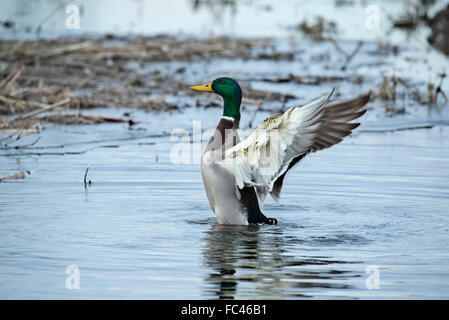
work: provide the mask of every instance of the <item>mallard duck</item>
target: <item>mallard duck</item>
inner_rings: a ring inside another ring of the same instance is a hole
[[[231,78],[221,77],[206,85],[192,86],[192,90],[216,93],[222,97],[224,105],[223,114],[211,139],[201,156],[201,173],[208,200],[219,224],[245,225],[252,224],[277,224],[277,219],[266,217],[261,210],[268,192],[278,202],[285,175],[302,159],[310,153],[330,147],[340,142],[361,124],[350,122],[360,117],[367,111],[361,108],[369,101],[369,93],[356,98],[339,102],[328,103],[333,92],[300,107],[294,107],[262,121],[246,139],[240,141],[237,130],[239,126],[242,91],[238,83]]]

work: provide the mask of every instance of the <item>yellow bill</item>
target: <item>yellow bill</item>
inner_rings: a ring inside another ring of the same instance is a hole
[[[189,88],[196,91],[209,92],[213,92],[212,87],[212,83],[208,83],[210,84],[198,86],[193,86]]]

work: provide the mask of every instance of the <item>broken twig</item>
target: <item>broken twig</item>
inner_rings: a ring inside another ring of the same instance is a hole
[[[30,147],[36,144],[41,138],[42,137],[39,137],[36,139],[31,143],[23,145],[20,145],[9,147],[7,143],[5,146],[5,147],[10,148],[18,149]]]
[[[0,84],[0,89],[6,88],[2,91],[6,94],[9,92],[16,81],[20,76],[21,74],[25,69],[25,65],[23,64],[17,68],[3,80]]]
[[[84,176],[84,186],[86,190],[88,185],[90,186],[92,182],[90,181],[92,180],[87,181],[87,176],[90,166],[90,164],[89,164],[86,169]]]
[[[39,110],[36,110],[25,114],[14,118],[9,121],[17,121],[29,119],[34,117],[39,114],[44,112],[49,111],[55,108],[69,103],[71,99],[69,98],[67,98],[63,100],[58,102],[51,105],[47,105],[47,106]]]
[[[30,171],[27,170],[27,171],[17,173],[10,176],[5,177],[1,178],[0,177],[0,182],[2,182],[4,180],[9,180],[20,179],[24,179],[26,174],[30,174]]]
[[[349,54],[341,48],[337,41],[333,38],[331,38],[333,37],[329,38],[330,42],[334,45],[335,49],[340,53],[346,58],[345,62],[341,67],[340,69],[344,71],[347,67],[348,65],[358,52],[363,45],[364,43],[363,41],[359,41],[355,49]]]

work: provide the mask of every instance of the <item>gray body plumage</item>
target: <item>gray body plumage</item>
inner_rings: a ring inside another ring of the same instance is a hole
[[[201,160],[201,172],[204,185],[210,205],[216,216],[219,224],[231,224],[244,225],[248,224],[247,217],[247,213],[241,202],[237,197],[235,180],[234,176],[218,163],[224,157],[225,151],[240,142],[237,130],[238,128],[238,121],[222,118],[219,123],[215,132],[204,151]]]
[[[331,93],[327,96],[316,100],[303,106],[289,109],[282,113],[266,119],[245,139],[240,141],[237,133],[238,121],[225,117],[220,120],[214,135],[202,154],[201,169],[202,176],[209,203],[217,218],[218,223],[243,225],[269,221],[260,210],[268,193],[278,201],[286,173],[307,154],[330,147],[340,142],[354,130],[360,124],[350,122],[360,117],[367,111],[361,109],[369,101],[369,94],[352,99],[328,104]]]

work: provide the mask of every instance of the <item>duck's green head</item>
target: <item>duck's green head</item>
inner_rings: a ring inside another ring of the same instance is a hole
[[[236,120],[240,120],[240,107],[242,96],[242,91],[238,83],[234,80],[230,78],[225,77],[221,77],[216,79],[210,83],[206,85],[196,86],[191,87],[192,90],[198,91],[209,92],[213,92],[219,95],[223,98],[224,104],[224,109],[223,116],[230,117]]]

